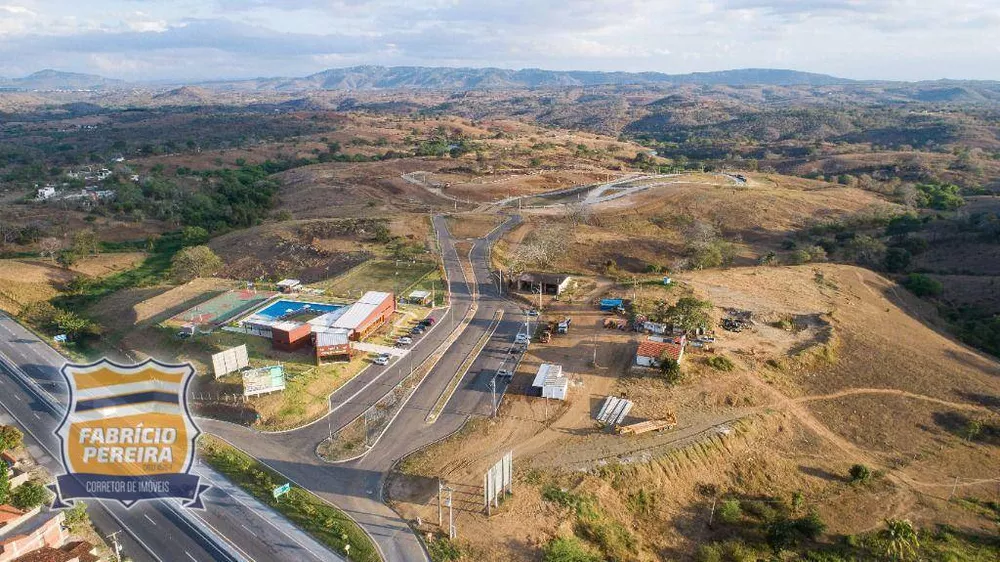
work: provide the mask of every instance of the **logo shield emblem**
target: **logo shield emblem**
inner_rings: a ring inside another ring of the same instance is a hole
[[[62,442],[61,451],[66,474],[58,477],[53,489],[56,493],[54,507],[66,507],[64,501],[85,498],[116,500],[128,507],[141,500],[176,498],[186,500],[185,507],[202,508],[200,494],[210,486],[200,484],[199,476],[188,474],[194,462],[196,438],[200,433],[188,410],[186,393],[195,369],[189,364],[165,364],[151,359],[136,365],[122,365],[103,359],[90,365],[66,364],[62,370],[70,392],[68,411],[56,433]]]

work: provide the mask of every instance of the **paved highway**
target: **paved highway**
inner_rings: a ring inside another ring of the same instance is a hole
[[[142,502],[128,509],[114,502],[88,501],[90,517],[104,535],[118,531],[124,554],[138,561],[171,561],[180,560],[209,561],[334,560],[338,557],[270,511],[266,506],[230,487],[226,481],[203,466],[195,470],[219,485],[204,495],[206,510],[199,512],[178,509],[176,505],[162,501]],[[49,346],[7,316],[0,314],[0,409],[0,413],[8,422],[13,420],[25,430],[25,442],[34,458],[55,474],[62,473],[58,439],[53,432],[64,415],[65,384],[59,371],[65,359]]]
[[[199,423],[204,430],[220,436],[252,454],[293,481],[304,486],[343,509],[374,537],[387,562],[412,562],[428,559],[423,547],[406,522],[382,502],[382,491],[386,476],[398,459],[459,429],[470,415],[489,415],[491,411],[490,377],[507,361],[506,368],[512,367],[507,352],[514,335],[524,325],[520,307],[499,296],[488,265],[490,248],[505,231],[518,222],[517,218],[512,219],[483,239],[476,241],[470,254],[479,297],[475,316],[420,386],[375,447],[362,459],[342,464],[325,464],[315,453],[316,446],[334,431],[349,423],[396,385],[409,372],[411,359],[415,367],[442,342],[472,307],[473,291],[462,270],[460,258],[442,217],[434,217],[434,223],[452,293],[452,307],[408,355],[385,368],[370,368],[332,396],[332,414],[318,423],[300,429],[278,434],[258,432],[223,422],[204,420]],[[462,381],[435,424],[424,423],[427,413],[455,375],[464,358],[485,333],[499,307],[506,310],[505,318]]]

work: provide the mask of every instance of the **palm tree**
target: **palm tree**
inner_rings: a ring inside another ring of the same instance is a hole
[[[897,561],[909,560],[915,556],[917,550],[920,546],[917,532],[910,520],[898,519],[885,519],[886,527],[878,532],[878,543],[884,557],[890,560]]]

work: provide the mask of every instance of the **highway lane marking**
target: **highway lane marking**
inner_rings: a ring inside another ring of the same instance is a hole
[[[23,400],[19,394],[14,394],[15,399],[17,399],[19,401],[23,401]]]
[[[326,560],[321,556],[306,545],[302,543],[294,536],[287,533],[273,522],[264,516],[253,506],[243,501],[234,494],[230,493],[228,489],[218,485],[213,478],[207,477],[206,479],[213,483],[213,488],[227,495],[246,509],[270,525],[280,533],[299,545],[303,549],[319,560]],[[266,503],[261,505],[267,509]],[[225,483],[232,486],[229,482]],[[235,488],[244,493],[246,492]]]
[[[37,412],[35,412],[33,411],[32,413],[36,419],[41,419]]]
[[[185,551],[185,554],[192,560],[196,562],[198,562],[198,560],[187,551]]]
[[[154,520],[147,515],[148,514],[143,514],[143,515],[149,522],[155,526],[157,526],[157,525]]]

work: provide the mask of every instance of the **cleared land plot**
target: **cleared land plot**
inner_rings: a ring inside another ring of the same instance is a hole
[[[357,298],[367,291],[382,291],[391,292],[405,297],[410,291],[420,288],[422,282],[438,270],[437,263],[381,260],[370,260],[331,280],[317,283],[310,287],[326,290],[326,295],[344,298]],[[439,282],[436,289],[441,292],[443,287]]]
[[[205,301],[235,287],[235,282],[216,278],[198,278],[186,284],[172,288],[164,287],[149,287],[126,289],[101,300],[87,310],[88,316],[92,317],[108,330],[116,331],[123,330],[139,325],[148,325],[165,321],[200,302]]]
[[[57,267],[37,262],[14,260],[0,260],[0,310],[17,315],[25,305],[48,300],[58,295],[62,288],[75,277],[73,273]]]
[[[148,255],[143,252],[123,252],[119,253],[108,253],[82,257],[69,268],[73,271],[92,277],[101,277],[137,267]]]

